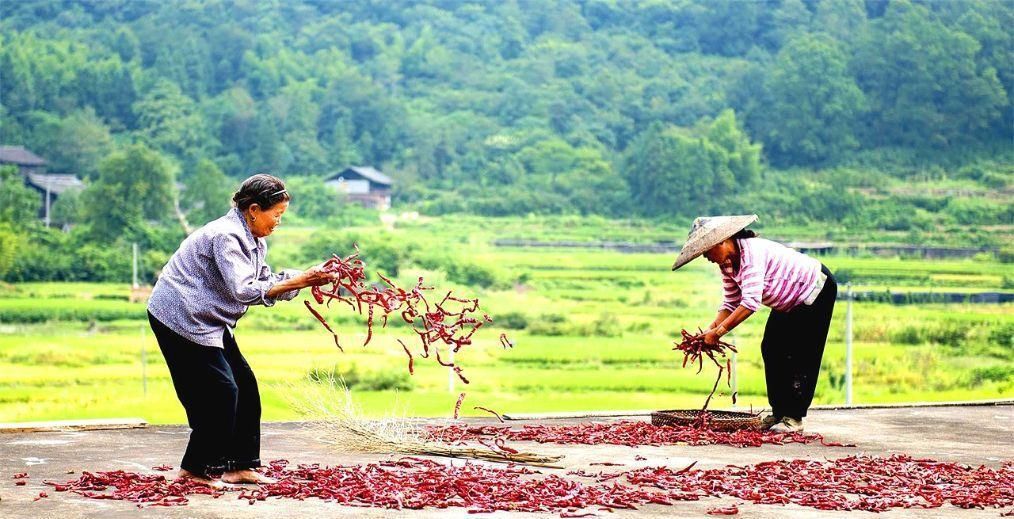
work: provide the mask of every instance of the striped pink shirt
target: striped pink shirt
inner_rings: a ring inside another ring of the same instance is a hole
[[[739,305],[756,312],[762,304],[779,311],[789,311],[804,301],[816,284],[821,270],[820,262],[799,252],[778,243],[761,238],[737,239],[741,254],[740,259],[739,271],[732,275],[722,272],[723,280],[724,300],[720,308],[732,311]]]

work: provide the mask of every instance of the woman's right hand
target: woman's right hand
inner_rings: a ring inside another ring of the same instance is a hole
[[[303,272],[304,281],[306,282],[307,286],[319,286],[334,282],[339,277],[337,273],[325,271],[324,263],[321,263],[310,268]]]

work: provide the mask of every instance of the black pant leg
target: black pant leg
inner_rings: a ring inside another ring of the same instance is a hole
[[[221,471],[227,468],[227,450],[235,424],[238,389],[222,349],[196,344],[177,334],[149,314],[149,322],[165,359],[178,397],[186,412],[191,432],[187,448],[181,463],[181,468],[200,475]]]
[[[261,405],[258,387],[254,373],[240,351],[234,337],[227,331],[223,337],[225,349],[225,358],[230,366],[238,388],[238,399],[235,426],[228,456],[234,469],[249,469],[261,466],[260,457],[260,429]]]
[[[789,313],[793,328],[798,330],[793,361],[788,365],[789,369],[790,391],[787,399],[788,403],[787,415],[798,418],[805,417],[814,397],[824,351],[837,293],[837,285],[831,273],[824,266],[822,270],[827,277],[824,287],[812,305],[798,307]]]
[[[768,400],[773,414],[777,416],[784,416],[789,405],[788,396],[790,392],[787,369],[791,362],[789,342],[787,335],[788,318],[786,313],[772,310],[768,319],[761,345],[762,359],[763,357]]]

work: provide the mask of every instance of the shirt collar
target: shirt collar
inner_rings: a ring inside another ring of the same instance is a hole
[[[244,238],[243,242],[247,247],[248,250],[253,250],[259,248],[260,240],[254,237],[241,211],[237,208],[231,208],[230,215],[234,221],[243,231],[239,234]]]
[[[738,268],[735,272],[734,275],[738,276],[743,270],[744,265],[749,261],[750,252],[746,242],[749,240],[747,239],[735,239],[738,246],[739,254]]]

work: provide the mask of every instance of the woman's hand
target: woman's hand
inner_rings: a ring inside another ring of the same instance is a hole
[[[339,274],[332,272],[327,272],[324,268],[324,263],[321,263],[310,268],[303,272],[302,277],[307,286],[318,286],[330,283],[336,280]]]
[[[715,328],[710,328],[704,331],[702,335],[704,342],[710,346],[714,346],[718,344],[720,336]]]

